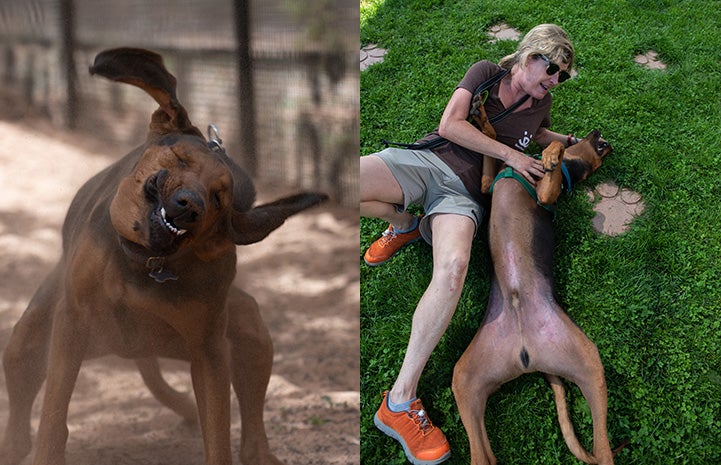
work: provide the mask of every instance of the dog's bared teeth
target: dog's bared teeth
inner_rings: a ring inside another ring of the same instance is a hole
[[[174,234],[177,236],[181,236],[187,232],[187,230],[183,229],[179,229],[177,228],[168,221],[166,217],[166,211],[163,206],[162,208],[161,206],[160,213],[164,223],[169,230]]]

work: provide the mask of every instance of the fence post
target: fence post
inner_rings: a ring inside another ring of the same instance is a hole
[[[238,160],[254,178],[258,173],[258,165],[256,149],[256,135],[253,66],[251,57],[250,30],[250,0],[234,0],[238,71],[238,97],[239,129],[242,158]]]
[[[73,129],[77,126],[79,104],[77,88],[77,79],[74,56],[75,46],[75,9],[74,0],[60,0],[60,30],[62,35],[61,40],[61,62],[65,71],[66,87],[66,102],[65,123],[68,128]]]

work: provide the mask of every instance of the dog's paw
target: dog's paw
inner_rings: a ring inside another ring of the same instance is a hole
[[[549,172],[554,171],[557,166],[561,164],[564,153],[565,148],[561,142],[553,141],[547,148],[543,150],[541,159],[544,169],[544,171]]]

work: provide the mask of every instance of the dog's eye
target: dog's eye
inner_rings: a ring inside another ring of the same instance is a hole
[[[219,192],[215,192],[213,195],[213,201],[214,205],[217,209],[221,209],[222,207],[222,200],[221,196]]]

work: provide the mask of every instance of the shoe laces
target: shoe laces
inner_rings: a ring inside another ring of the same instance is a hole
[[[409,414],[410,418],[414,421],[424,435],[428,433],[433,429],[433,425],[430,420],[427,416],[425,410],[421,408],[422,409],[416,410],[409,410]]]
[[[395,231],[392,227],[387,228],[382,234],[382,236],[379,241],[379,246],[383,247],[387,246],[391,241],[397,237],[397,233]]]

